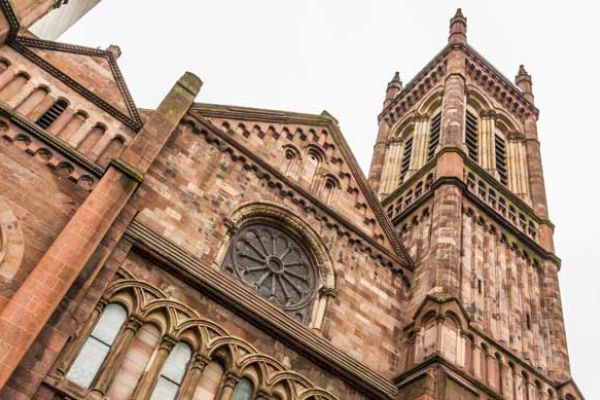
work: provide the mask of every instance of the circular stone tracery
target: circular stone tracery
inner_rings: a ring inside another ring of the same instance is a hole
[[[270,225],[262,224],[251,224],[241,229],[233,238],[225,264],[224,268],[237,276],[244,284],[257,290],[261,296],[282,308],[286,311],[293,312],[294,316],[305,322],[308,313],[307,309],[314,297],[316,282],[315,269],[308,252],[304,248],[297,240],[282,230]]]

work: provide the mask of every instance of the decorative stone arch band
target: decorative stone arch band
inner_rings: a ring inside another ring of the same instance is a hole
[[[326,400],[338,400],[334,395],[316,386],[308,379],[292,370],[281,362],[269,355],[262,353],[251,344],[241,338],[229,335],[219,324],[205,318],[196,311],[148,283],[130,276],[116,279],[106,291],[87,322],[81,327],[66,350],[62,352],[53,374],[58,378],[54,385],[60,390],[66,390],[72,386],[68,372],[73,366],[79,353],[84,347],[100,318],[109,305],[117,304],[123,307],[127,316],[123,328],[113,327],[118,333],[103,362],[96,370],[96,377],[88,393],[99,393],[104,396],[115,378],[115,373],[121,370],[123,359],[114,355],[127,352],[132,343],[132,339],[141,327],[148,324],[158,328],[160,339],[153,345],[154,349],[146,361],[145,374],[140,376],[135,389],[137,394],[144,386],[152,387],[148,380],[155,381],[163,364],[156,361],[156,354],[162,349],[161,344],[166,341],[173,344],[183,342],[191,348],[192,356],[188,362],[186,377],[183,381],[181,392],[194,392],[203,369],[207,363],[216,362],[223,368],[222,388],[228,380],[236,382],[243,378],[250,380],[253,384],[255,391],[267,394],[267,398],[300,400],[314,398]],[[197,375],[194,371],[194,359],[201,365]],[[172,344],[166,351],[172,351]],[[98,398],[91,396],[85,398]]]
[[[335,272],[334,265],[327,248],[317,233],[303,220],[289,211],[277,205],[266,202],[255,202],[242,205],[224,220],[227,228],[226,236],[215,258],[215,267],[224,269],[231,273],[235,273],[234,257],[239,249],[251,249],[251,254],[244,256],[250,259],[257,258],[256,263],[263,262],[263,266],[255,264],[252,268],[265,270],[265,273],[257,273],[253,282],[243,282],[248,286],[253,286],[261,295],[269,300],[269,294],[259,285],[272,278],[274,286],[277,279],[283,291],[299,291],[292,287],[292,279],[297,272],[290,270],[290,279],[284,275],[286,267],[298,264],[297,259],[285,259],[282,255],[305,252],[302,256],[308,258],[307,263],[314,264],[314,287],[309,284],[299,289],[312,292],[305,297],[312,302],[307,317],[303,322],[313,329],[321,330],[328,299],[335,296]],[[257,226],[267,235],[280,235],[283,241],[288,240],[288,249],[276,249],[260,242],[257,233],[252,228]],[[257,236],[254,243],[246,238],[240,239],[240,233]],[[289,310],[294,310],[294,304],[289,304]],[[285,305],[281,309],[287,312]],[[274,274],[281,274],[281,279]]]

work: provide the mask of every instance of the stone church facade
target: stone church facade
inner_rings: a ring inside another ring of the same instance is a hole
[[[388,85],[368,179],[363,175],[333,116],[199,103],[202,80],[186,72],[154,111],[136,108],[117,63],[119,47],[102,50],[58,43],[38,37],[33,26],[63,4],[52,0],[1,1],[0,29],[0,399],[215,400],[458,399],[571,400],[584,399],[571,378],[558,282],[559,261],[552,244],[553,227],[547,212],[531,78],[521,66],[514,85],[466,43],[466,20],[459,11],[451,20],[449,44],[406,86],[397,74]]]

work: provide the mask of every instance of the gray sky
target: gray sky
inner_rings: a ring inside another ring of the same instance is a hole
[[[600,399],[600,324],[598,320],[600,301],[598,261],[600,257],[600,219],[595,211],[600,193],[593,174],[598,171],[600,137],[595,119],[600,113],[599,52],[600,24],[597,19],[600,9],[596,2],[579,0],[561,1],[470,0],[388,1],[263,1],[225,0],[208,2],[175,0],[118,1],[105,0],[62,37],[62,41],[103,48],[110,44],[119,44],[123,52],[119,62],[138,107],[155,107],[171,86],[186,69],[195,73],[205,82],[197,101],[317,113],[326,109],[339,120],[343,131],[364,171],[368,170],[376,129],[376,117],[380,110],[387,82],[398,69],[405,84],[446,44],[449,19],[460,6],[468,20],[468,41],[512,81],[521,62],[533,76],[536,103],[541,111],[539,126],[551,217],[556,226],[557,253],[564,260],[560,276],[573,376],[588,399]]]

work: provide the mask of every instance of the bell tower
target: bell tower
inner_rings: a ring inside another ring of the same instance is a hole
[[[402,393],[412,393],[405,398],[450,399],[504,398],[509,399],[576,399],[583,398],[571,379],[558,280],[560,261],[553,251],[553,226],[548,216],[537,128],[538,110],[535,106],[531,77],[521,65],[513,83],[467,43],[467,20],[460,10],[451,18],[448,45],[410,81],[403,85],[397,72],[388,85],[382,111],[378,118],[379,127],[369,178],[397,232],[416,264],[407,316],[412,322],[406,327],[402,371],[395,381]],[[411,397],[421,391],[430,397]]]

